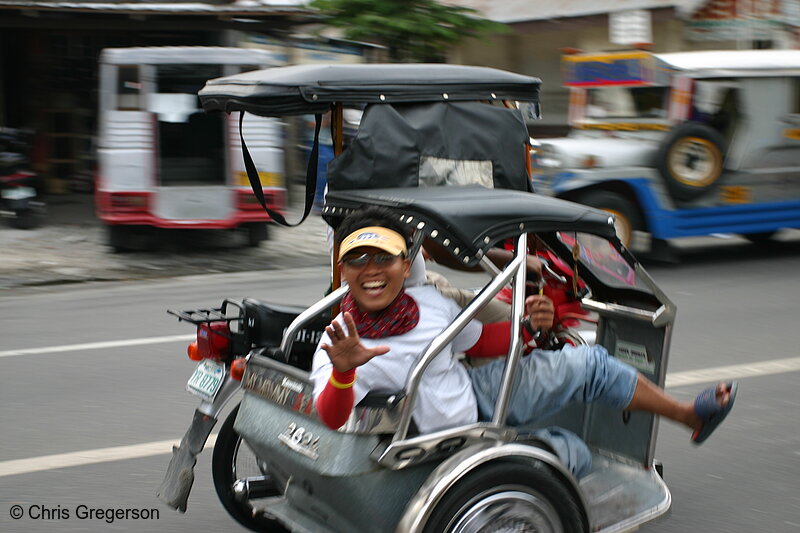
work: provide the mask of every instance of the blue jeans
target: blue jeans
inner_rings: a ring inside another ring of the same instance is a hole
[[[508,424],[521,425],[534,422],[554,414],[571,403],[588,403],[597,402],[620,409],[627,407],[633,398],[638,375],[634,368],[610,356],[603,346],[567,346],[558,351],[548,351],[536,350],[519,361],[508,411]],[[484,421],[491,419],[502,380],[505,360],[499,359],[486,365],[469,369],[470,376],[478,404],[479,418]],[[587,473],[591,462],[591,457],[585,444],[575,435],[565,430],[559,430],[564,438],[562,444],[550,442],[560,459],[579,477]]]

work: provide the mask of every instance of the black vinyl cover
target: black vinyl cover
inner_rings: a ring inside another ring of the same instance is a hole
[[[617,242],[614,225],[608,213],[578,204],[529,192],[468,186],[464,187],[446,187],[377,189],[370,190],[328,191],[323,215],[333,220],[350,211],[369,206],[382,206],[397,211],[402,220],[412,228],[421,230],[450,250],[465,266],[474,266],[489,248],[504,239],[517,236],[524,232],[576,231],[590,233]]]
[[[513,189],[526,191],[530,188],[525,162],[529,148],[529,137],[523,118],[518,110],[475,102],[446,103],[438,102],[414,104],[377,104],[368,106],[363,115],[357,135],[345,151],[328,165],[329,190],[369,189],[376,188],[479,184],[487,187]]]
[[[350,65],[297,65],[260,70],[209,80],[198,94],[205,111],[244,111],[264,116],[325,113],[333,102],[347,104],[448,101],[511,100],[538,103],[540,79],[486,67],[440,64],[354,64]]]

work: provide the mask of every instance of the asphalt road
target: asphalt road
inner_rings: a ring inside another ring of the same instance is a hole
[[[195,308],[217,304],[224,297],[255,297],[279,303],[309,304],[327,288],[327,272],[318,267],[264,272],[220,274],[157,280],[37,287],[6,291],[0,300],[0,532],[81,531],[242,531],[226,514],[216,498],[210,476],[210,452],[200,455],[193,492],[185,516],[169,510],[154,497],[169,459],[170,442],[177,442],[189,423],[196,401],[183,390],[194,364],[184,355],[193,328],[165,314],[165,308]],[[741,388],[734,412],[703,447],[692,447],[686,430],[662,421],[657,452],[674,499],[670,517],[641,529],[648,532],[800,532],[800,395],[795,384],[798,374],[800,239],[792,239],[765,250],[736,241],[718,241],[683,251],[681,265],[652,265],[650,272],[679,307],[669,373],[692,383],[668,388],[671,393],[687,401],[724,371],[740,380]],[[122,519],[85,518],[89,510],[124,509],[151,510],[152,518]],[[14,520],[11,515],[21,508],[24,517]]]

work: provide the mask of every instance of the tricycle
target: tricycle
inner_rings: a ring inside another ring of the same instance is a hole
[[[542,283],[561,284],[566,300],[580,308],[558,318],[569,331],[576,320],[591,325],[594,340],[658,385],[664,385],[675,307],[616,236],[613,218],[603,211],[532,193],[527,155],[530,149],[524,114],[538,116],[538,79],[485,68],[447,65],[287,66],[210,80],[199,96],[208,111],[245,112],[268,116],[309,113],[319,116],[330,109],[336,158],[328,167],[328,190],[321,213],[334,233],[345,216],[375,205],[390,211],[414,236],[409,258],[433,242],[464,268],[484,268],[488,279],[461,311],[419,354],[400,389],[370,392],[354,409],[342,427],[331,430],[319,417],[309,371],[319,342],[348,289],[333,271],[331,291],[308,308],[277,305],[252,299],[225,300],[220,307],[170,312],[197,326],[197,340],[189,346],[189,357],[199,362],[186,388],[202,399],[191,425],[174,453],[158,495],[168,505],[185,512],[196,462],[226,404],[243,391],[243,397],[224,422],[214,444],[212,467],[215,487],[224,507],[238,522],[255,531],[336,532],[629,531],[668,512],[672,498],[654,456],[658,417],[599,405],[571,405],[547,419],[516,426],[508,421],[509,401],[523,354],[523,317],[526,292],[531,290],[526,258],[534,252],[546,262],[533,290],[543,291]],[[425,431],[416,426],[414,414],[423,377],[437,357],[489,302],[508,286],[510,290],[509,347],[491,419]],[[538,430],[557,427],[578,435],[591,451],[591,465],[579,476]],[[341,147],[343,106],[365,106],[359,131],[344,152]],[[308,215],[315,187],[316,149],[311,149],[305,211]],[[510,241],[510,261],[498,267],[489,260],[490,250]],[[551,339],[546,347],[587,342],[575,333]],[[242,137],[245,160],[256,196],[261,186]]]

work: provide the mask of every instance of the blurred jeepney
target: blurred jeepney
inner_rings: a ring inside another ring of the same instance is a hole
[[[267,237],[267,222],[270,218],[254,195],[244,168],[237,118],[222,114],[205,114],[196,95],[207,79],[273,66],[275,62],[272,53],[264,50],[212,47],[134,47],[103,50],[100,60],[99,158],[96,200],[97,214],[108,228],[108,244],[118,251],[128,248],[134,238],[154,228],[246,229],[248,244],[254,246]],[[267,205],[280,211],[286,205],[282,131],[277,118],[250,117],[243,125],[250,153],[260,170],[262,189]]]
[[[629,247],[637,231],[648,232],[655,244],[669,238],[736,232],[754,241],[768,239],[781,228],[800,228],[800,50],[751,50],[747,51],[710,51],[655,54],[642,51],[567,55],[563,58],[564,85],[570,88],[569,121],[572,129],[566,138],[545,139],[533,152],[533,178],[536,191],[613,212],[620,238]]]

